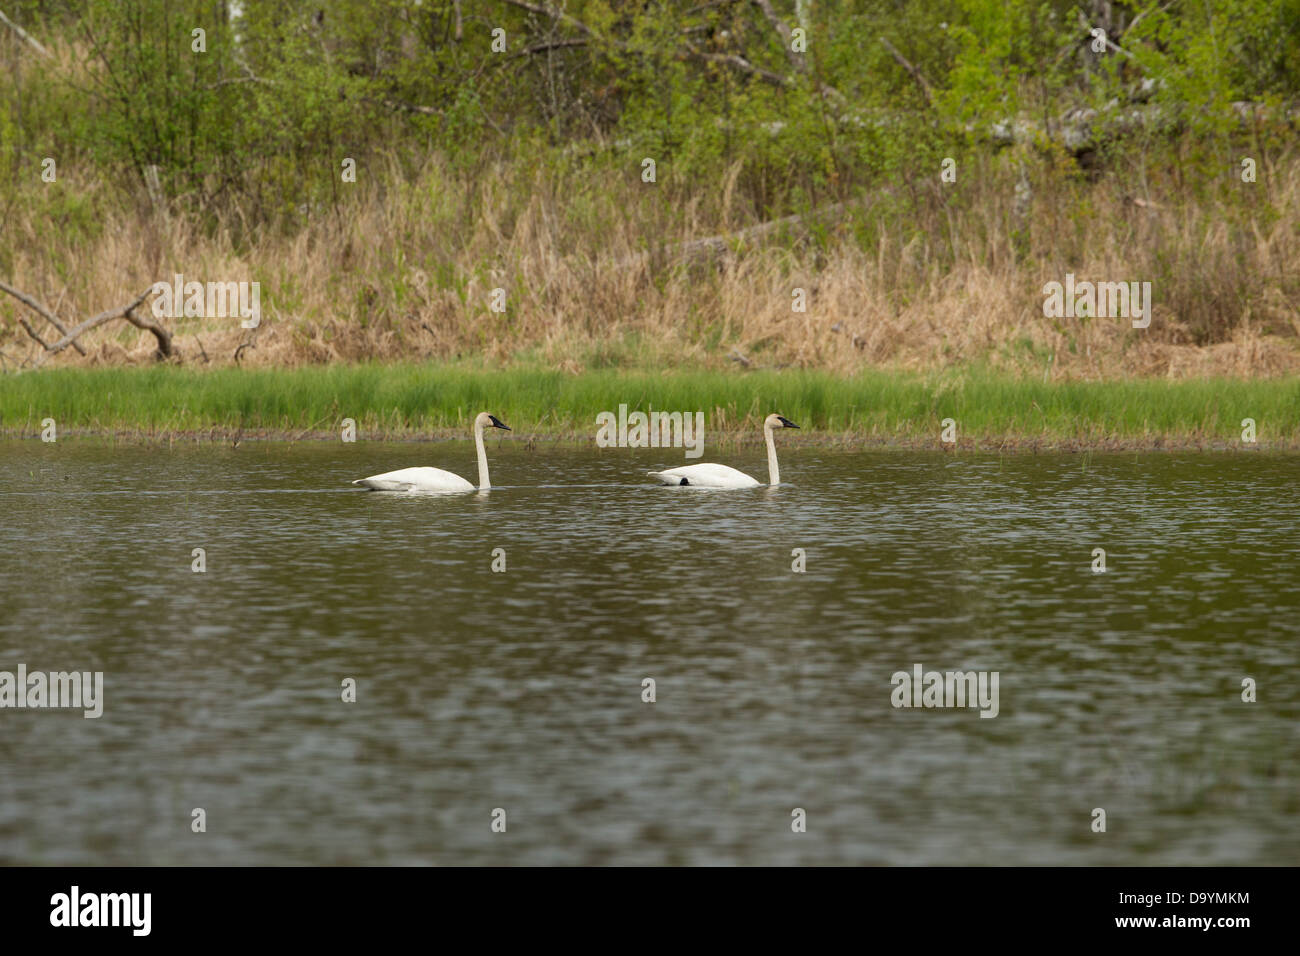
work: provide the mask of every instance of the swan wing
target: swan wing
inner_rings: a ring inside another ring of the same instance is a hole
[[[728,466],[716,464],[697,464],[648,473],[652,477],[665,485],[680,485],[717,488],[745,488],[758,486],[760,482],[748,475]]]
[[[463,478],[445,470],[431,467],[413,467],[380,474],[351,482],[369,490],[438,493],[473,491],[475,486]]]

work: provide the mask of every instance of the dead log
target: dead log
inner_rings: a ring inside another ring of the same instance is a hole
[[[1175,109],[1163,104],[1148,103],[1138,100],[1125,106],[1115,99],[1101,108],[1070,108],[1052,120],[1045,129],[1036,119],[1022,116],[993,123],[988,128],[967,124],[966,132],[986,140],[996,147],[1032,144],[1047,141],[1055,142],[1076,158],[1096,150],[1105,142],[1145,129],[1170,134],[1186,126],[1186,118]],[[1236,101],[1230,104],[1237,121],[1243,129],[1264,121],[1282,122],[1294,129],[1300,127],[1300,110],[1293,105],[1276,108],[1262,103]],[[1138,95],[1144,95],[1150,91],[1145,88]]]
[[[854,203],[842,202],[818,208],[807,213],[795,214],[748,227],[729,233],[685,241],[668,247],[665,250],[669,264],[692,265],[721,258],[728,254],[736,242],[760,240],[784,228],[804,225],[839,217]],[[650,252],[643,252],[623,259],[616,264],[619,269],[639,265],[649,260]]]

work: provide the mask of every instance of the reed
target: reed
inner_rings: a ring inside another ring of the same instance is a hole
[[[607,368],[822,369],[844,377],[872,369],[930,372],[974,364],[1055,381],[1151,377],[1255,377],[1294,374],[1300,365],[1300,153],[1290,147],[1268,161],[1255,184],[1240,183],[1229,168],[1195,190],[1141,155],[1094,180],[1041,155],[1017,151],[973,157],[956,185],[928,172],[851,197],[834,217],[793,223],[752,238],[759,217],[725,189],[643,184],[629,169],[506,161],[466,171],[434,155],[413,171],[394,161],[363,176],[331,205],[305,208],[277,228],[237,229],[238,217],[150,210],[147,198],[72,166],[57,186],[31,186],[10,205],[0,252],[0,276],[51,305],[69,323],[129,300],[149,285],[178,273],[200,281],[260,281],[263,327],[250,334],[234,319],[168,319],[186,365],[267,367],[346,363],[481,360],[578,372]],[[1043,286],[1068,274],[1095,281],[1150,281],[1155,308],[1150,328],[1135,330],[1127,319],[1045,319]],[[88,357],[64,350],[51,365],[149,364],[154,342],[149,334],[116,322],[87,335]],[[15,300],[0,296],[0,367],[28,367],[40,352],[16,323],[20,314],[40,322]],[[721,258],[682,262],[682,244],[722,233],[734,236]],[[492,289],[505,290],[505,312],[490,311]],[[793,312],[794,289],[806,290],[807,312]]]

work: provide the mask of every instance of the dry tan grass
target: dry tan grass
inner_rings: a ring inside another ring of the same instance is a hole
[[[249,333],[234,319],[167,320],[186,364],[232,363],[265,366],[348,361],[485,356],[490,362],[539,361],[576,372],[601,365],[811,367],[849,373],[864,366],[933,370],[974,361],[1058,379],[1294,374],[1300,363],[1300,159],[1292,155],[1261,167],[1257,184],[1212,183],[1194,198],[1154,172],[1087,182],[1032,156],[991,158],[959,187],[928,180],[866,197],[813,238],[794,227],[717,259],[683,264],[674,257],[679,243],[749,225],[735,191],[736,169],[722,171],[716,192],[678,196],[669,185],[643,185],[637,177],[544,176],[502,166],[459,173],[435,158],[412,180],[390,166],[365,170],[337,206],[312,208],[294,228],[248,230],[236,204],[205,229],[198,213],[152,210],[141,190],[78,180],[74,169],[62,186],[108,217],[92,235],[37,213],[11,215],[5,239],[9,281],[53,306],[68,324],[129,299],[151,283],[181,272],[190,280],[261,282],[262,327]],[[1049,319],[1042,316],[1043,284],[1069,273],[1096,281],[1152,281],[1156,308],[1150,329],[1133,330],[1126,319]],[[147,363],[155,345],[149,335],[118,323],[87,335],[85,359],[68,349],[50,361],[57,364]],[[38,353],[17,325],[18,302],[0,301],[0,348],[11,368]],[[1014,185],[1027,167],[1032,198],[1017,207]],[[507,289],[507,313],[488,311],[489,294],[496,287]],[[796,286],[808,291],[807,313],[790,308]]]

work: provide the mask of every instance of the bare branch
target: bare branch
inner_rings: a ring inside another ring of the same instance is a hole
[[[677,54],[677,59],[713,63],[729,66],[747,74],[755,76],[777,87],[788,88],[791,84],[790,80],[778,74],[755,65],[740,55],[703,52],[689,46],[685,51]]]
[[[34,310],[44,318],[61,334],[67,336],[68,330],[53,312],[32,297],[0,281],[0,291],[6,292]],[[19,321],[30,335],[44,346],[48,348],[27,321],[20,317]],[[80,354],[85,355],[84,348],[78,344],[74,346]]]
[[[1102,39],[1105,48],[1115,52],[1120,53],[1140,64],[1139,58],[1129,51],[1117,45],[1103,30],[1100,36],[1093,39]],[[1078,15],[1078,21],[1081,28],[1091,37],[1092,26],[1081,11],[1076,11]]]
[[[809,64],[804,56],[793,49],[792,29],[781,19],[772,6],[770,0],[751,0],[778,35],[784,55],[794,71],[801,75],[807,75]],[[847,102],[843,94],[833,87],[817,79],[818,90],[825,96],[842,105]]]
[[[673,54],[676,60],[709,63],[727,66],[780,88],[787,89],[794,85],[791,79],[755,64],[739,53],[719,53],[700,50],[687,42],[685,49]],[[505,4],[572,26],[588,38],[626,51],[629,45],[616,39],[602,37],[588,25],[570,14],[527,0],[502,0]],[[753,0],[780,35],[787,55],[798,72],[806,72],[807,63],[790,48],[790,29],[779,19],[768,0]],[[543,52],[553,49],[584,46],[584,41],[578,37],[542,43],[524,50],[520,55]],[[818,89],[826,96],[842,104],[846,100],[837,90],[819,82]]]
[[[542,16],[546,16],[559,21],[570,24],[589,36],[595,36],[595,32],[587,25],[571,15],[559,10],[552,10],[540,4],[533,3],[526,0],[502,0],[507,4],[533,13]]]
[[[1124,29],[1125,36],[1136,27],[1141,20],[1155,8],[1148,8],[1139,12],[1129,24]],[[1173,4],[1173,0],[1169,0],[1169,2],[1164,3],[1159,6],[1158,11],[1162,13],[1168,10]]]
[[[244,74],[243,76],[223,78],[200,88],[204,90],[211,90],[238,83],[251,83],[272,86],[279,86],[281,81],[268,79],[255,75],[247,64],[241,64]]]
[[[41,56],[49,58],[51,55],[48,50],[33,37],[10,19],[0,10],[0,22],[10,27],[20,39],[28,44]]]
[[[400,110],[425,115],[442,116],[446,112],[442,109],[390,99],[381,100],[383,106],[394,111]],[[366,97],[365,102],[376,102]]]
[[[589,40],[584,38],[575,38],[542,43],[528,47],[515,54],[511,58],[517,58],[547,52],[558,49],[585,47],[589,45]]]
[[[804,74],[807,70],[807,64],[803,57],[793,50],[791,29],[776,13],[769,0],[750,0],[760,10],[771,26],[779,35],[784,54],[795,71]]]
[[[134,326],[151,332],[157,340],[159,354],[163,357],[170,357],[173,353],[171,335],[161,325],[151,318],[137,316],[134,311],[153,291],[152,285],[128,305],[108,310],[83,322],[57,342],[47,347],[47,351],[54,354],[75,343],[75,339],[87,331],[109,321],[119,318],[124,318]]]
[[[933,92],[930,84],[921,71],[901,54],[888,39],[882,36],[880,42],[900,66],[910,74],[921,90],[928,106],[933,104]]]
[[[689,240],[667,247],[664,251],[669,264],[692,264],[716,260],[728,256],[740,242],[754,242],[768,237],[783,229],[816,223],[833,222],[851,209],[855,202],[846,201],[743,228],[730,233]],[[622,259],[615,263],[616,268],[622,269],[644,264],[650,261],[649,253],[642,252]]]
[[[32,338],[45,349],[48,351],[49,345],[41,338],[39,334],[24,317],[20,316],[17,321],[29,335]]]

